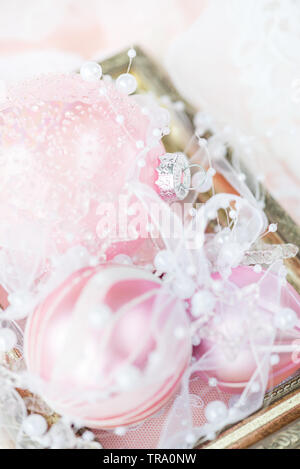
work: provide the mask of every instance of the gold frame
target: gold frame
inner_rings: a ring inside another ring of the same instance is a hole
[[[300,395],[300,375],[291,378],[277,387],[265,396],[263,408],[252,416],[227,430],[220,435],[218,439],[213,442],[201,446],[201,449],[243,449],[253,447],[263,449],[274,447],[279,448],[296,447],[300,445]],[[138,82],[138,88],[140,92],[153,92],[159,100],[164,96],[168,96],[172,102],[184,102],[184,110],[172,111],[172,131],[170,136],[164,138],[164,143],[167,151],[183,151],[194,132],[193,119],[196,109],[178,93],[165,71],[142,51],[139,47],[135,47],[137,55],[132,64],[131,73],[135,75]],[[300,229],[292,219],[266,189],[264,189],[266,206],[265,211],[270,223],[278,223],[279,229],[277,233],[271,234],[265,240],[270,243],[293,243],[300,247]],[[115,78],[122,73],[126,72],[129,61],[127,50],[105,60],[101,63],[104,74],[108,74]],[[289,281],[300,294],[300,254],[295,258],[286,261]],[[270,435],[275,434],[274,438],[270,440]],[[290,425],[287,430],[285,425]],[[268,438],[264,444],[265,437]]]

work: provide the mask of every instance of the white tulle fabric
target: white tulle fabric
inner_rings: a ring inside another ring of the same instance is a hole
[[[241,156],[245,157],[248,163],[252,159],[257,171],[265,174],[270,187],[286,207],[295,217],[299,217],[297,194],[299,182],[297,156],[300,142],[299,137],[300,73],[299,49],[300,41],[299,23],[300,19],[300,5],[298,1],[257,0],[242,2],[238,0],[210,0],[193,26],[173,42],[166,59],[166,64],[171,76],[181,93],[203,110],[213,115],[216,120],[226,125],[229,139],[241,149]],[[284,193],[280,188],[283,184],[285,188]]]

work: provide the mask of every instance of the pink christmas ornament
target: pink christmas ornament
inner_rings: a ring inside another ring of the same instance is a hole
[[[211,370],[205,371],[205,380],[209,377],[215,379],[221,389],[230,392],[240,393],[255,378],[259,380],[264,376],[265,370],[269,371],[269,385],[266,380],[265,385],[271,387],[280,383],[299,369],[299,343],[300,321],[300,297],[290,284],[283,285],[280,293],[280,279],[277,275],[263,271],[257,273],[250,267],[239,267],[234,269],[227,287],[228,298],[223,296],[219,301],[215,299],[212,306],[215,310],[215,316],[205,327],[200,345],[194,348],[194,355],[197,359],[208,354],[212,363]],[[222,279],[218,274],[214,274],[213,279],[217,281]],[[278,302],[278,295],[282,299]]]
[[[108,209],[112,229],[118,229],[120,212],[123,216],[132,201],[128,191],[131,181],[136,180],[144,182],[157,191],[156,180],[158,176],[155,169],[164,150],[159,137],[149,140],[152,135],[154,123],[134,99],[118,91],[114,83],[107,80],[86,81],[79,75],[49,76],[38,78],[8,90],[8,99],[0,105],[0,207],[2,223],[0,229],[0,250],[1,264],[6,272],[5,285],[12,287],[9,269],[22,264],[22,272],[13,270],[11,277],[30,276],[35,268],[35,281],[43,273],[46,261],[56,254],[64,252],[67,248],[77,245],[86,246],[90,253],[99,256],[103,254],[110,258],[119,253],[133,254],[142,242],[135,233],[132,237],[108,231],[100,221]],[[123,205],[118,207],[119,195],[123,195]],[[111,215],[112,207],[116,213]]]
[[[162,289],[161,281],[148,272],[134,267],[109,264],[98,267],[82,269],[74,274],[49,296],[28,319],[25,335],[25,357],[29,372],[40,379],[39,393],[59,413],[81,421],[85,424],[97,428],[119,427],[141,421],[158,410],[173,394],[190,359],[191,349],[188,321],[183,303]]]

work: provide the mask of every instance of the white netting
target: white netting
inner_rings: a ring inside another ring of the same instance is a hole
[[[297,247],[290,245],[269,249],[263,241],[265,235],[277,230],[276,224],[269,225],[263,209],[263,198],[258,185],[250,190],[241,171],[226,161],[227,143],[224,128],[200,128],[209,118],[202,113],[196,117],[196,139],[200,149],[192,156],[192,163],[201,167],[201,179],[194,173],[191,200],[204,193],[208,195],[206,202],[187,211],[184,202],[170,205],[163,201],[155,184],[155,171],[163,149],[159,141],[167,131],[169,115],[148,98],[131,99],[119,94],[110,80],[103,84],[83,82],[80,77],[49,77],[35,81],[35,92],[30,84],[13,91],[0,114],[2,134],[0,153],[2,191],[0,206],[3,213],[0,230],[0,281],[9,294],[10,306],[1,314],[0,345],[2,349],[0,375],[1,431],[9,443],[21,447],[97,447],[90,432],[81,429],[85,426],[97,428],[96,435],[104,447],[191,448],[198,442],[215,438],[223,428],[244,418],[261,407],[266,390],[299,369],[300,301],[297,293],[287,282],[283,260],[297,254]],[[131,229],[138,235],[131,238],[108,232],[101,238],[99,219],[103,214],[96,202],[116,205],[120,195],[128,197]],[[216,193],[215,182],[220,175],[227,181],[229,193]],[[21,320],[25,335],[25,363],[22,357],[22,331],[13,321]],[[207,142],[202,137],[207,129],[216,133]]]

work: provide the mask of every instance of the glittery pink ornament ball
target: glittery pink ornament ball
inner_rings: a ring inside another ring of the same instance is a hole
[[[116,207],[119,195],[126,192],[126,183],[136,176],[156,190],[155,180],[158,157],[165,151],[159,139],[147,145],[152,130],[149,118],[133,98],[119,92],[113,82],[105,81],[89,82],[74,74],[70,75],[41,77],[8,90],[8,99],[0,105],[0,209],[3,222],[0,231],[0,246],[7,248],[11,243],[6,224],[18,232],[26,227],[47,240],[47,253],[51,257],[52,253],[65,251],[68,247],[78,244],[86,246],[93,254],[105,253],[110,257],[119,253],[133,253],[139,244],[139,240],[112,243],[109,234],[103,233],[99,224],[105,203],[112,202]],[[139,164],[141,158],[145,159],[145,165]]]
[[[86,268],[75,273],[48,297],[29,318],[25,335],[25,359],[30,372],[41,379],[39,392],[57,412],[79,420],[95,428],[109,428],[132,424],[141,421],[158,410],[173,394],[190,359],[191,347],[187,318],[184,305],[163,289],[161,281],[148,272],[134,267],[107,264],[96,268]]]

